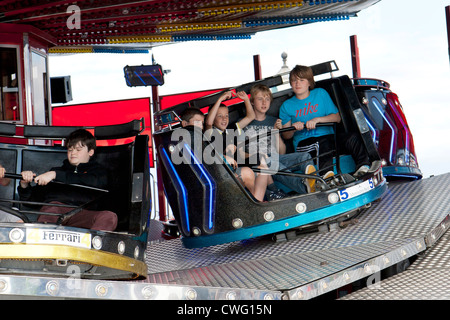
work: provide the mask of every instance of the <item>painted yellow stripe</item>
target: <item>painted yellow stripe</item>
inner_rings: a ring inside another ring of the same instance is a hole
[[[93,52],[93,48],[91,47],[80,47],[76,48],[72,47],[53,47],[49,49],[49,53],[91,53]]]
[[[142,276],[147,276],[147,267],[145,263],[128,257],[102,251],[92,250],[81,248],[57,245],[35,245],[13,244],[0,244],[0,259],[54,259],[71,260],[110,268],[135,273]]]
[[[250,12],[255,12],[265,10],[273,10],[304,6],[302,1],[283,1],[263,1],[255,2],[244,4],[242,3],[224,6],[207,7],[198,9],[197,11],[202,13],[206,16],[213,16],[225,14],[245,13]]]
[[[201,22],[177,24],[166,24],[157,26],[159,32],[163,33],[167,32],[192,31],[205,30],[228,29],[237,28],[242,28],[242,21],[217,21],[215,22]]]
[[[107,40],[109,44],[130,43],[146,43],[165,42],[171,42],[173,37],[169,36],[117,36],[115,37],[108,37]]]

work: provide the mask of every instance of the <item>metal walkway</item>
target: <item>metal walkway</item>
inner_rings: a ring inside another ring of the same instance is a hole
[[[450,191],[450,173],[414,182],[391,185],[381,201],[375,203],[360,216],[357,223],[346,228],[326,233],[306,235],[286,242],[276,243],[262,239],[251,240],[199,249],[187,249],[183,247],[180,240],[172,240],[150,245],[147,252],[147,262],[149,269],[149,277],[145,282],[155,284],[185,286],[198,298],[206,299],[211,297],[209,290],[216,291],[220,288],[228,294],[238,298],[240,290],[258,290],[267,297],[290,299],[309,299],[338,288],[368,276],[417,254],[432,246],[449,227],[450,199],[447,195]],[[198,290],[205,291],[206,296],[199,295]]]
[[[434,247],[426,251],[403,272],[386,279],[350,294],[343,297],[342,300],[445,300],[450,300],[450,235],[448,231],[436,244]]]
[[[310,299],[368,277],[375,276],[376,272],[394,265],[418,254],[422,255],[409,269],[402,273],[380,282],[381,290],[361,290],[344,298],[351,299],[388,299],[392,297],[425,299],[435,297],[450,297],[449,283],[450,267],[447,247],[450,246],[449,235],[444,235],[450,224],[450,173],[443,175],[403,184],[391,184],[386,194],[358,217],[358,222],[345,228],[325,233],[308,234],[285,242],[275,242],[262,238],[197,249],[184,248],[180,240],[159,241],[161,233],[161,224],[156,222],[150,226],[155,232],[150,239],[146,259],[149,271],[148,279],[140,281],[109,281],[17,276],[0,276],[0,295],[23,297],[105,299],[165,299],[178,300],[200,299],[204,300],[233,299],[259,300],[266,299]]]

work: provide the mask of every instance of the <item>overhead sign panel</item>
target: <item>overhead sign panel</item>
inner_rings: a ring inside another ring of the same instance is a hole
[[[161,65],[156,64],[154,65],[126,66],[124,68],[124,74],[127,86],[131,87],[140,86],[160,86],[164,84],[164,74]]]

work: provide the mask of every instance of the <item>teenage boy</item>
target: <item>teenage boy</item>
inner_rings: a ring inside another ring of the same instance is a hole
[[[341,119],[339,111],[326,91],[321,88],[315,88],[315,83],[312,70],[310,67],[298,65],[290,72],[290,84],[295,95],[282,104],[279,115],[282,121],[282,128],[294,126],[297,131],[289,131],[282,133],[285,139],[293,138],[294,147],[298,151],[312,152],[313,155],[319,155],[331,151],[334,146],[334,132],[332,126],[323,126],[315,127],[319,123],[327,123],[334,122],[339,123]],[[367,153],[360,138],[355,133],[338,136],[339,149],[352,155],[358,169],[354,174],[355,177],[359,177],[365,174],[369,169],[370,161]],[[333,157],[330,155],[319,158],[318,169],[331,168],[333,164]]]
[[[67,140],[67,159],[65,159],[62,166],[51,168],[49,171],[37,176],[33,171],[22,171],[22,178],[18,190],[21,200],[30,201],[40,201],[50,204],[42,207],[40,211],[49,213],[62,214],[73,210],[73,208],[62,207],[58,206],[50,206],[53,203],[79,206],[95,199],[98,195],[91,191],[82,190],[81,188],[77,190],[73,187],[66,187],[60,184],[48,184],[53,180],[68,184],[78,184],[103,189],[107,188],[107,170],[102,166],[93,158],[96,148],[96,140],[88,130],[80,129],[71,133]],[[117,225],[117,216],[114,212],[108,211],[98,211],[83,209],[62,223],[64,225],[97,230],[113,231]],[[59,216],[55,215],[42,215],[38,218],[38,222],[54,223],[58,220]],[[38,186],[31,187],[30,183],[34,180]]]
[[[274,170],[282,170],[287,169],[286,172],[291,172],[298,171],[310,174],[315,171],[311,157],[308,153],[302,152],[297,152],[286,154],[286,145],[278,132],[272,130],[277,129],[281,129],[281,120],[267,114],[270,108],[273,98],[271,91],[267,86],[261,84],[257,84],[251,88],[250,95],[250,101],[254,109],[255,115],[255,119],[245,127],[245,137],[250,139],[249,143],[245,151],[249,156],[249,161],[255,160],[258,161],[263,156],[269,167]],[[276,174],[272,176],[273,181],[278,182],[295,192],[301,194],[314,191],[310,189],[311,182],[310,179],[303,179],[296,177]],[[278,188],[273,183],[268,185],[268,190],[277,192]],[[257,135],[262,135],[258,141],[252,141]],[[272,136],[263,136],[271,132]],[[257,159],[252,159],[253,155],[256,155]]]

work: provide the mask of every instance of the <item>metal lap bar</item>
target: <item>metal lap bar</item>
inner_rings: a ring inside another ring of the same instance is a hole
[[[76,208],[78,208],[78,206],[74,205],[63,204],[53,203],[52,204],[43,202],[25,201],[21,200],[1,199],[0,198],[0,202],[4,202],[11,203],[28,205],[33,206],[39,206],[50,205],[56,207]]]
[[[190,147],[185,143],[183,147],[187,150],[192,161],[191,166],[196,174],[197,177],[201,182],[204,188],[203,196],[204,202],[203,214],[204,213],[203,219],[204,229],[207,231],[212,232],[214,228],[215,213],[216,191],[216,184],[214,180],[203,165],[199,161]],[[185,157],[184,151],[183,156]]]
[[[0,210],[4,211],[14,216],[18,217],[23,220],[22,221],[26,223],[30,222],[27,216],[21,211],[15,210],[8,207],[6,207],[2,205],[0,205]],[[0,201],[2,201],[1,199]]]
[[[52,183],[70,186],[78,188],[91,190],[93,191],[97,191],[105,193],[107,193],[110,191],[108,190],[90,186],[86,185],[76,184],[71,184],[62,182],[55,180],[53,180],[49,183]],[[22,175],[21,174],[9,173],[5,173],[4,177],[6,178],[17,179],[22,179]]]
[[[275,175],[279,175],[295,177],[302,178],[308,178],[315,179],[321,181],[324,185],[328,187],[325,181],[321,176],[317,175],[313,175],[298,173],[282,171],[278,171],[266,169],[262,169],[254,167],[252,167],[252,171],[259,173],[263,173]]]

